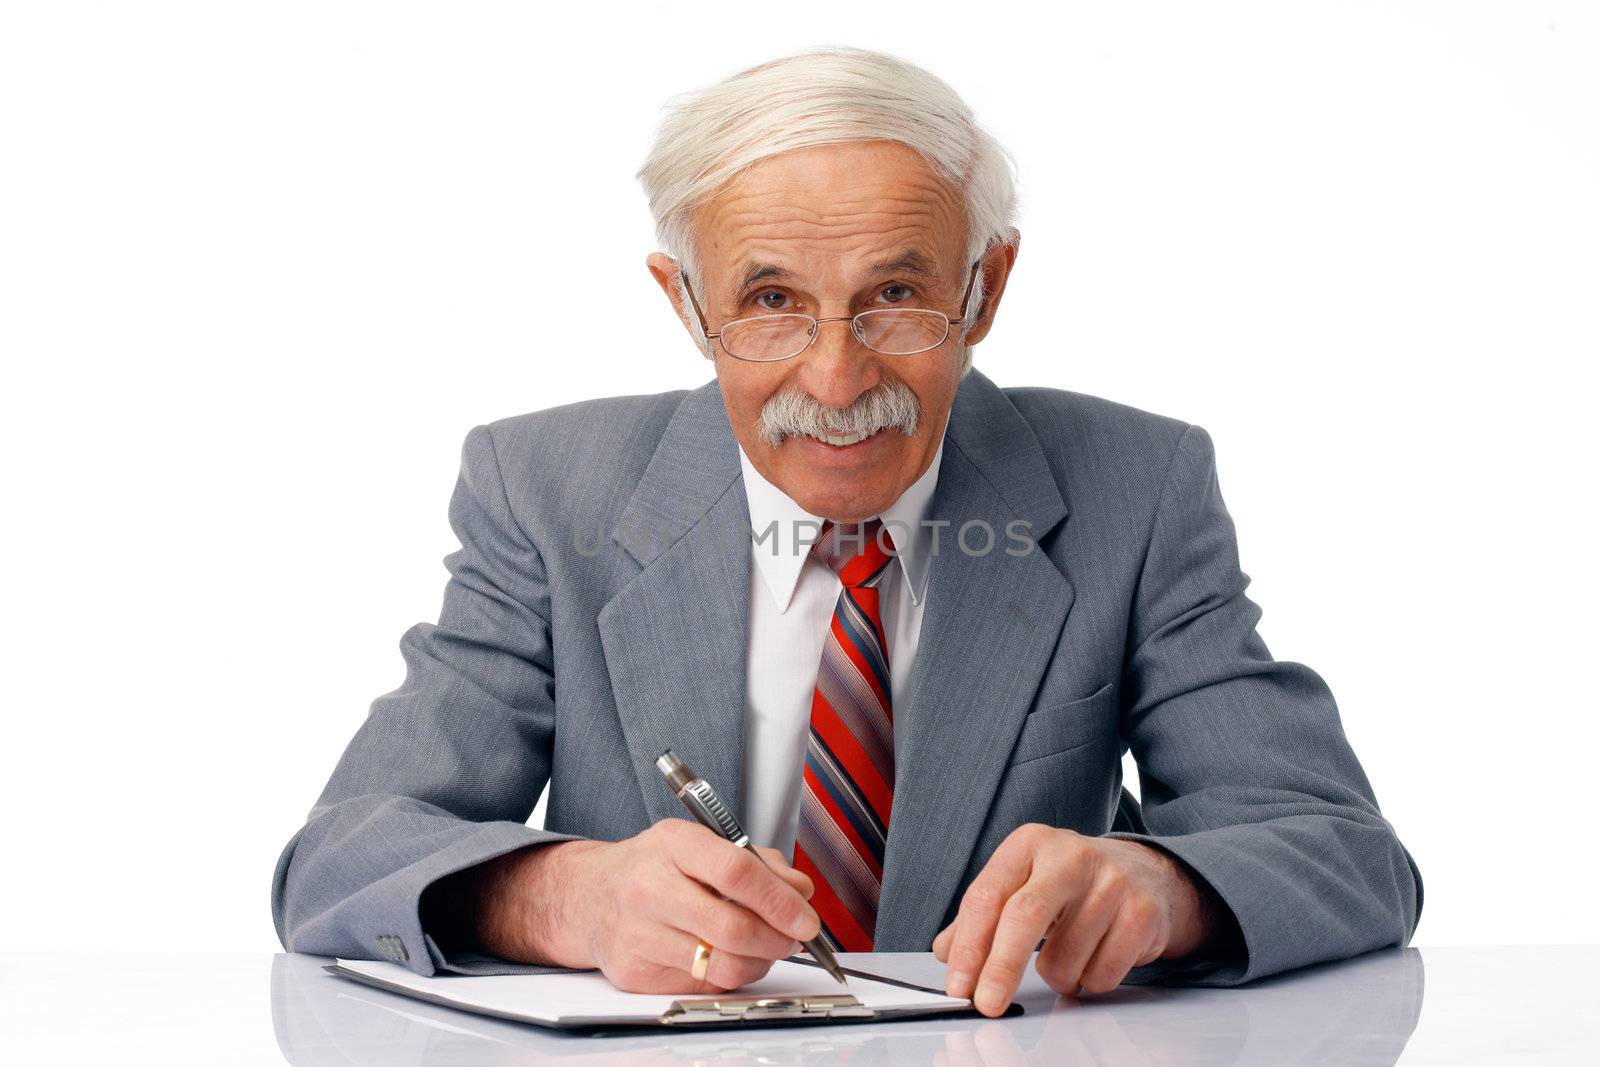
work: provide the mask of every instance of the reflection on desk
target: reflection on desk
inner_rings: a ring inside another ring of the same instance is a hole
[[[1031,971],[1021,993],[1027,1014],[1003,1021],[972,1019],[874,1024],[834,1029],[799,1029],[616,1038],[575,1037],[435,1006],[324,974],[322,958],[268,953],[44,952],[0,954],[0,1054],[7,1063],[310,1064],[545,1064],[567,1059],[593,1065],[808,1063],[982,1065],[1066,1064],[1513,1063],[1600,1064],[1600,945],[1421,948],[1380,952],[1231,989],[1136,988],[1074,1002],[1055,997]],[[929,985],[941,985],[944,968],[928,954],[844,956],[849,966]]]
[[[791,1029],[613,1038],[576,1037],[432,1005],[326,975],[321,957],[278,955],[272,965],[273,1024],[280,1048],[294,1065],[535,1064],[572,1061],[595,1067],[650,1067],[688,1063],[714,1065],[832,1062],[1008,1066],[1043,1062],[1083,1064],[1282,1064],[1286,1063],[1395,1064],[1416,1027],[1423,1003],[1424,969],[1420,952],[1410,949],[1387,951],[1261,981],[1239,989],[1130,988],[1076,1002],[1057,997],[1031,972],[1019,995],[1027,1014],[1008,1020],[913,1021],[832,1029]],[[935,987],[943,982],[943,967],[926,954],[855,954],[840,957],[843,965]]]

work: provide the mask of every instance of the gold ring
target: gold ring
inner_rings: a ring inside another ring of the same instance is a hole
[[[705,981],[708,970],[710,955],[712,951],[712,946],[702,939],[697,942],[690,971],[692,977],[697,981]]]

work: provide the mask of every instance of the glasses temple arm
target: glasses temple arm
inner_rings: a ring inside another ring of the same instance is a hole
[[[959,325],[965,322],[969,311],[968,305],[977,277],[977,269],[982,259],[973,261],[972,265],[972,272],[961,302],[962,308],[962,317],[958,319],[946,319],[953,325]]]
[[[720,338],[720,332],[712,333],[707,330],[704,316],[692,291],[688,275],[683,273],[682,278],[685,292],[688,296],[695,315],[697,324],[703,336],[708,339]]]

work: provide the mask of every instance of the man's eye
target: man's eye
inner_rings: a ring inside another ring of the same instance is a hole
[[[900,295],[891,297],[889,302],[894,303],[899,303],[911,299],[914,292],[910,287],[898,284],[893,284],[885,287],[882,291],[885,294],[897,293]]]
[[[755,299],[758,305],[765,310],[782,310],[784,305],[780,302],[787,299],[787,295],[778,291],[769,291],[759,294]],[[776,302],[769,302],[769,298],[776,298]]]

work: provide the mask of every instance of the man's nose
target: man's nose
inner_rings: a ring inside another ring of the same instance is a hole
[[[855,334],[850,318],[827,318],[818,320],[817,335],[801,356],[800,385],[825,406],[846,408],[863,393],[877,385],[881,380],[878,354],[863,344]]]

